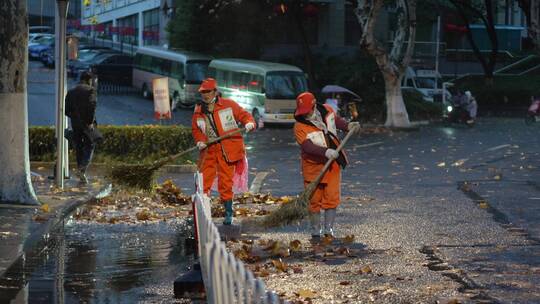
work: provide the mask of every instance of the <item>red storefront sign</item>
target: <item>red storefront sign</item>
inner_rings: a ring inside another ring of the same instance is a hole
[[[159,39],[159,32],[157,31],[143,31],[143,37],[147,39]]]
[[[465,33],[467,32],[467,30],[466,26],[459,25],[448,23],[446,23],[445,26],[445,30],[448,32]]]

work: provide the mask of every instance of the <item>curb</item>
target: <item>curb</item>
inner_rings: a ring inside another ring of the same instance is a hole
[[[401,130],[413,129],[418,127],[432,124],[432,122],[428,120],[421,120],[417,121],[410,121],[411,127],[409,128],[390,128],[394,130],[396,129]],[[385,128],[387,127],[383,124],[366,123],[362,123],[362,128]]]
[[[185,165],[166,165],[162,167],[159,171],[169,173],[195,173],[197,170],[197,165],[193,164],[187,164]],[[91,163],[89,167],[91,171],[92,170],[106,170],[110,168],[110,164],[100,163]],[[31,166],[54,167],[55,162],[32,161]],[[76,163],[69,163],[71,169],[76,167]]]
[[[112,184],[107,184],[96,191],[94,191],[78,199],[67,202],[57,209],[52,212],[44,223],[39,224],[35,228],[26,238],[22,243],[22,249],[19,254],[0,275],[0,278],[10,271],[11,268],[16,267],[18,263],[30,251],[37,249],[35,248],[47,246],[49,239],[49,234],[63,224],[65,218],[67,217],[80,206],[84,205],[93,200],[105,197],[109,195],[112,189]]]

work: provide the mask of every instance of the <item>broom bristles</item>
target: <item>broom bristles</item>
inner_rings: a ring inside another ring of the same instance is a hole
[[[313,193],[313,192],[317,185],[314,183],[310,183],[306,188],[302,194],[297,198],[291,202],[286,204],[282,204],[278,209],[269,214],[264,218],[263,223],[265,227],[275,227],[290,224],[294,222],[302,219],[307,216],[309,212],[307,207]]]
[[[155,164],[145,164],[131,165],[121,164],[112,167],[108,175],[114,183],[132,188],[147,190],[151,189],[153,185],[155,177],[155,174],[158,168]]]

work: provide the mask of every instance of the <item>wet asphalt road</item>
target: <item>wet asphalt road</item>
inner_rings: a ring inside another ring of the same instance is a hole
[[[136,91],[126,95],[104,94],[98,94],[98,104],[96,112],[96,118],[99,124],[110,125],[130,125],[153,124],[159,124],[159,121],[154,119],[153,106],[152,100],[144,99]],[[30,61],[28,75],[28,117],[30,125],[55,125],[56,109],[54,75],[54,70],[43,67],[41,63],[36,61]],[[161,122],[164,124],[187,124],[190,120],[192,110],[188,109],[186,110],[180,109],[172,113],[172,120]],[[68,77],[68,89],[74,86],[77,83],[72,79]]]
[[[345,234],[353,233],[370,249],[401,248],[405,260],[421,268],[430,259],[440,260],[444,267],[431,266],[432,275],[442,277],[447,270],[463,274],[452,279],[458,287],[457,294],[476,295],[478,300],[507,303],[529,303],[540,302],[540,295],[537,287],[540,283],[540,153],[540,124],[526,126],[522,119],[492,118],[481,118],[476,126],[470,129],[462,125],[445,126],[436,124],[422,127],[418,131],[382,133],[357,136],[348,145],[350,164],[343,172],[342,205],[337,224],[338,233]],[[302,191],[299,151],[290,128],[261,129],[246,137],[252,181],[256,173],[269,172],[260,191],[276,195],[293,195]],[[151,102],[138,97],[100,96],[97,119],[106,124],[126,124],[153,123]],[[31,124],[48,124],[50,117],[43,117],[46,107],[41,91],[43,84],[29,83],[29,116]],[[192,191],[192,175],[162,175],[161,179],[172,178],[186,191]],[[298,228],[285,228],[271,236],[289,238],[292,231],[298,232]],[[189,121],[190,111],[181,111],[176,117],[181,124]],[[394,267],[399,272],[400,265],[382,262],[381,268]],[[408,287],[414,292],[414,285]]]

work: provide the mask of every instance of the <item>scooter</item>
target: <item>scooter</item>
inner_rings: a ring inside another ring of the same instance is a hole
[[[473,127],[475,123],[475,120],[470,117],[469,113],[466,109],[459,105],[449,105],[446,110],[447,114],[445,121],[447,124],[454,123],[461,123],[466,125],[470,127]]]
[[[528,126],[529,125],[535,122],[539,122],[540,120],[540,99],[537,99],[532,101],[531,105],[529,107],[527,114],[525,118],[525,122]]]

